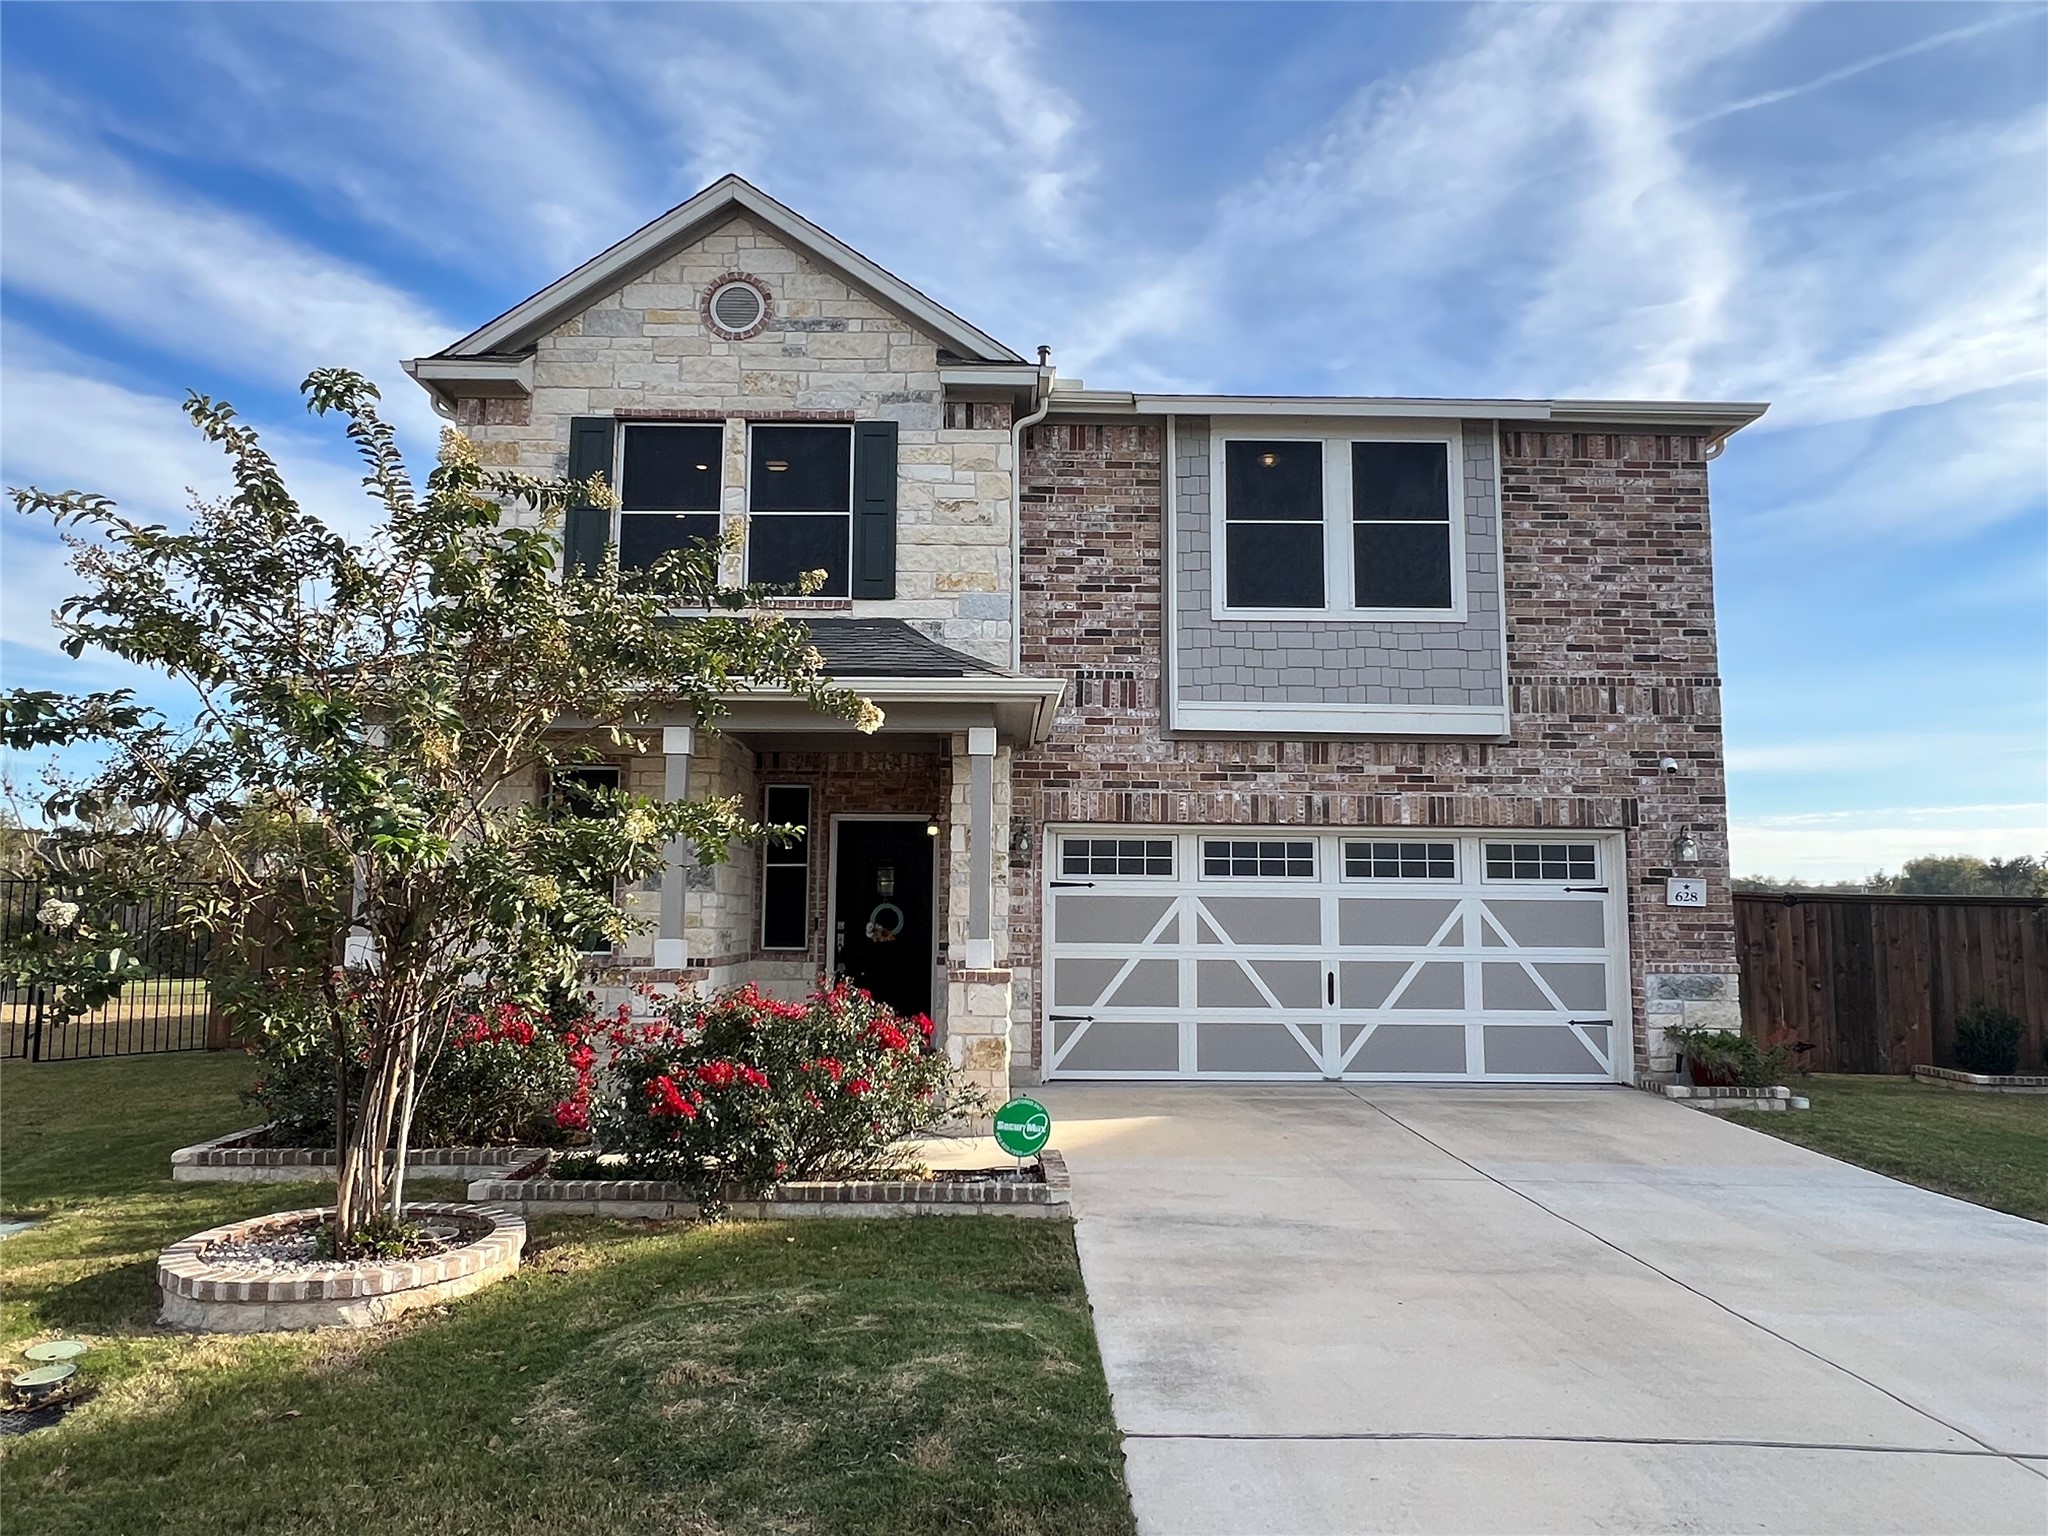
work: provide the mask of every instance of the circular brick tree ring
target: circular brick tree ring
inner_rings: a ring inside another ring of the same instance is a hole
[[[430,1257],[284,1268],[261,1268],[208,1260],[202,1255],[216,1244],[263,1240],[331,1214],[331,1210],[316,1208],[284,1212],[209,1229],[163,1250],[158,1268],[163,1324],[206,1332],[250,1332],[325,1327],[367,1327],[419,1307],[440,1304],[481,1289],[518,1271],[527,1225],[519,1215],[494,1207],[420,1202],[404,1207],[407,1219],[456,1226],[465,1236],[460,1244]]]

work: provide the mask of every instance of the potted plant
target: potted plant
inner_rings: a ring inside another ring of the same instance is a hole
[[[1782,1044],[1765,1050],[1749,1037],[1738,1032],[1702,1027],[1679,1026],[1666,1029],[1665,1035],[1681,1052],[1681,1070],[1695,1087],[1770,1087],[1782,1073],[1791,1048]]]

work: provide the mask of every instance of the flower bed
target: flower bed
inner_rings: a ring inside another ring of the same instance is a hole
[[[879,1217],[950,1215],[991,1215],[1063,1218],[1069,1216],[1070,1178],[1062,1155],[1050,1147],[1025,1164],[1027,1177],[1019,1179],[1014,1168],[945,1171],[930,1177],[788,1181],[757,1188],[730,1183],[716,1192],[717,1203],[733,1218],[766,1220],[840,1216]],[[526,1167],[470,1184],[469,1199],[518,1210],[525,1215],[597,1215],[623,1219],[694,1220],[701,1216],[702,1198],[695,1186],[673,1181],[643,1179],[557,1178],[550,1176],[551,1156],[544,1155]]]
[[[266,1182],[335,1181],[337,1157],[334,1147],[268,1146],[274,1128],[258,1125],[174,1151],[171,1158],[171,1178],[178,1182]],[[473,1180],[499,1176],[544,1154],[546,1149],[533,1146],[452,1146],[409,1149],[406,1161],[407,1172],[450,1179]]]
[[[405,1206],[407,1218],[455,1227],[459,1236],[435,1253],[400,1260],[277,1264],[250,1256],[251,1250],[303,1231],[331,1213],[317,1208],[285,1212],[208,1229],[166,1249],[159,1258],[158,1275],[164,1324],[206,1332],[250,1332],[306,1328],[371,1326],[422,1306],[441,1304],[489,1285],[517,1271],[526,1236],[525,1221],[514,1212],[465,1205],[422,1203]]]

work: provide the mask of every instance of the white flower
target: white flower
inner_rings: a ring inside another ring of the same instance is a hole
[[[798,590],[803,595],[815,594],[824,586],[828,578],[828,573],[823,567],[803,572],[797,584]]]
[[[60,932],[68,930],[76,924],[80,913],[79,904],[53,897],[43,900],[37,911],[37,921],[47,928]]]
[[[872,734],[879,730],[885,720],[884,712],[872,701],[863,699],[860,703],[853,722],[857,730],[864,734]]]
[[[657,831],[656,821],[652,813],[644,808],[635,808],[626,812],[622,820],[622,829],[628,838],[637,842],[645,842],[653,839]]]
[[[454,427],[444,427],[441,434],[439,460],[441,464],[449,466],[475,466],[477,459],[475,447],[466,434]]]

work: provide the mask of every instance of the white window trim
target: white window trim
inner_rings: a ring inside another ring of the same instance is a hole
[[[608,482],[622,504],[613,509],[611,519],[612,548],[615,552],[623,549],[624,518],[643,516],[679,516],[715,518],[721,539],[725,532],[724,485],[725,430],[723,422],[677,422],[639,421],[620,417],[614,434],[613,459]],[[714,432],[718,438],[716,471],[719,488],[718,505],[705,509],[647,508],[627,510],[623,505],[625,487],[624,468],[626,442],[629,432],[647,428],[665,430],[692,428]]]
[[[1213,618],[1286,622],[1463,623],[1468,619],[1462,428],[1458,422],[1308,422],[1297,419],[1233,418],[1227,431],[1211,431],[1210,481],[1211,613]],[[1359,608],[1353,603],[1354,584],[1351,443],[1361,441],[1442,443],[1447,456],[1452,604],[1447,608]],[[1313,441],[1323,445],[1323,511],[1324,605],[1316,608],[1231,607],[1227,600],[1227,443],[1245,441]]]
[[[753,434],[758,427],[799,427],[818,430],[835,430],[845,433],[848,499],[843,514],[846,528],[845,561],[847,592],[838,596],[850,598],[852,590],[852,558],[855,433],[853,424],[841,422],[811,422],[747,421],[745,451],[742,457],[742,474],[745,511],[742,544],[743,583],[751,584],[754,579],[751,564],[753,522],[756,515],[752,502]],[[757,515],[768,518],[836,515],[830,512],[792,512],[765,511]]]
[[[1211,828],[1200,831],[1194,838],[1195,880],[1223,883],[1267,882],[1295,886],[1324,884],[1327,864],[1321,839],[1312,830],[1276,835],[1266,829],[1238,829],[1222,830]],[[1205,844],[1209,841],[1307,843],[1310,849],[1312,870],[1308,875],[1288,874],[1269,875],[1261,874],[1241,875],[1233,873],[1212,874],[1207,868]]]
[[[1580,834],[1558,837],[1518,835],[1482,835],[1477,846],[1476,856],[1479,861],[1477,876],[1480,885],[1509,886],[1540,886],[1554,889],[1577,884],[1604,884],[1607,865],[1606,839],[1596,835]],[[1496,877],[1489,872],[1486,851],[1489,844],[1520,844],[1541,846],[1545,843],[1564,846],[1577,845],[1590,846],[1594,856],[1594,874],[1590,877],[1563,876],[1557,879],[1542,878]]]
[[[1405,838],[1397,836],[1364,836],[1353,834],[1340,837],[1337,844],[1337,878],[1344,883],[1366,885],[1456,885],[1461,883],[1460,866],[1463,851],[1458,837]],[[1375,843],[1398,843],[1448,844],[1452,852],[1452,873],[1447,876],[1390,876],[1351,875],[1348,868],[1348,848],[1355,844],[1363,846]]]
[[[1089,833],[1062,833],[1058,839],[1057,873],[1052,878],[1068,880],[1097,879],[1171,881],[1179,879],[1180,851],[1178,838],[1156,834],[1134,836],[1128,832],[1107,834]],[[1077,874],[1067,872],[1065,868],[1065,851],[1067,842],[1128,841],[1165,842],[1173,868],[1164,873],[1151,872],[1104,874],[1089,872]]]

